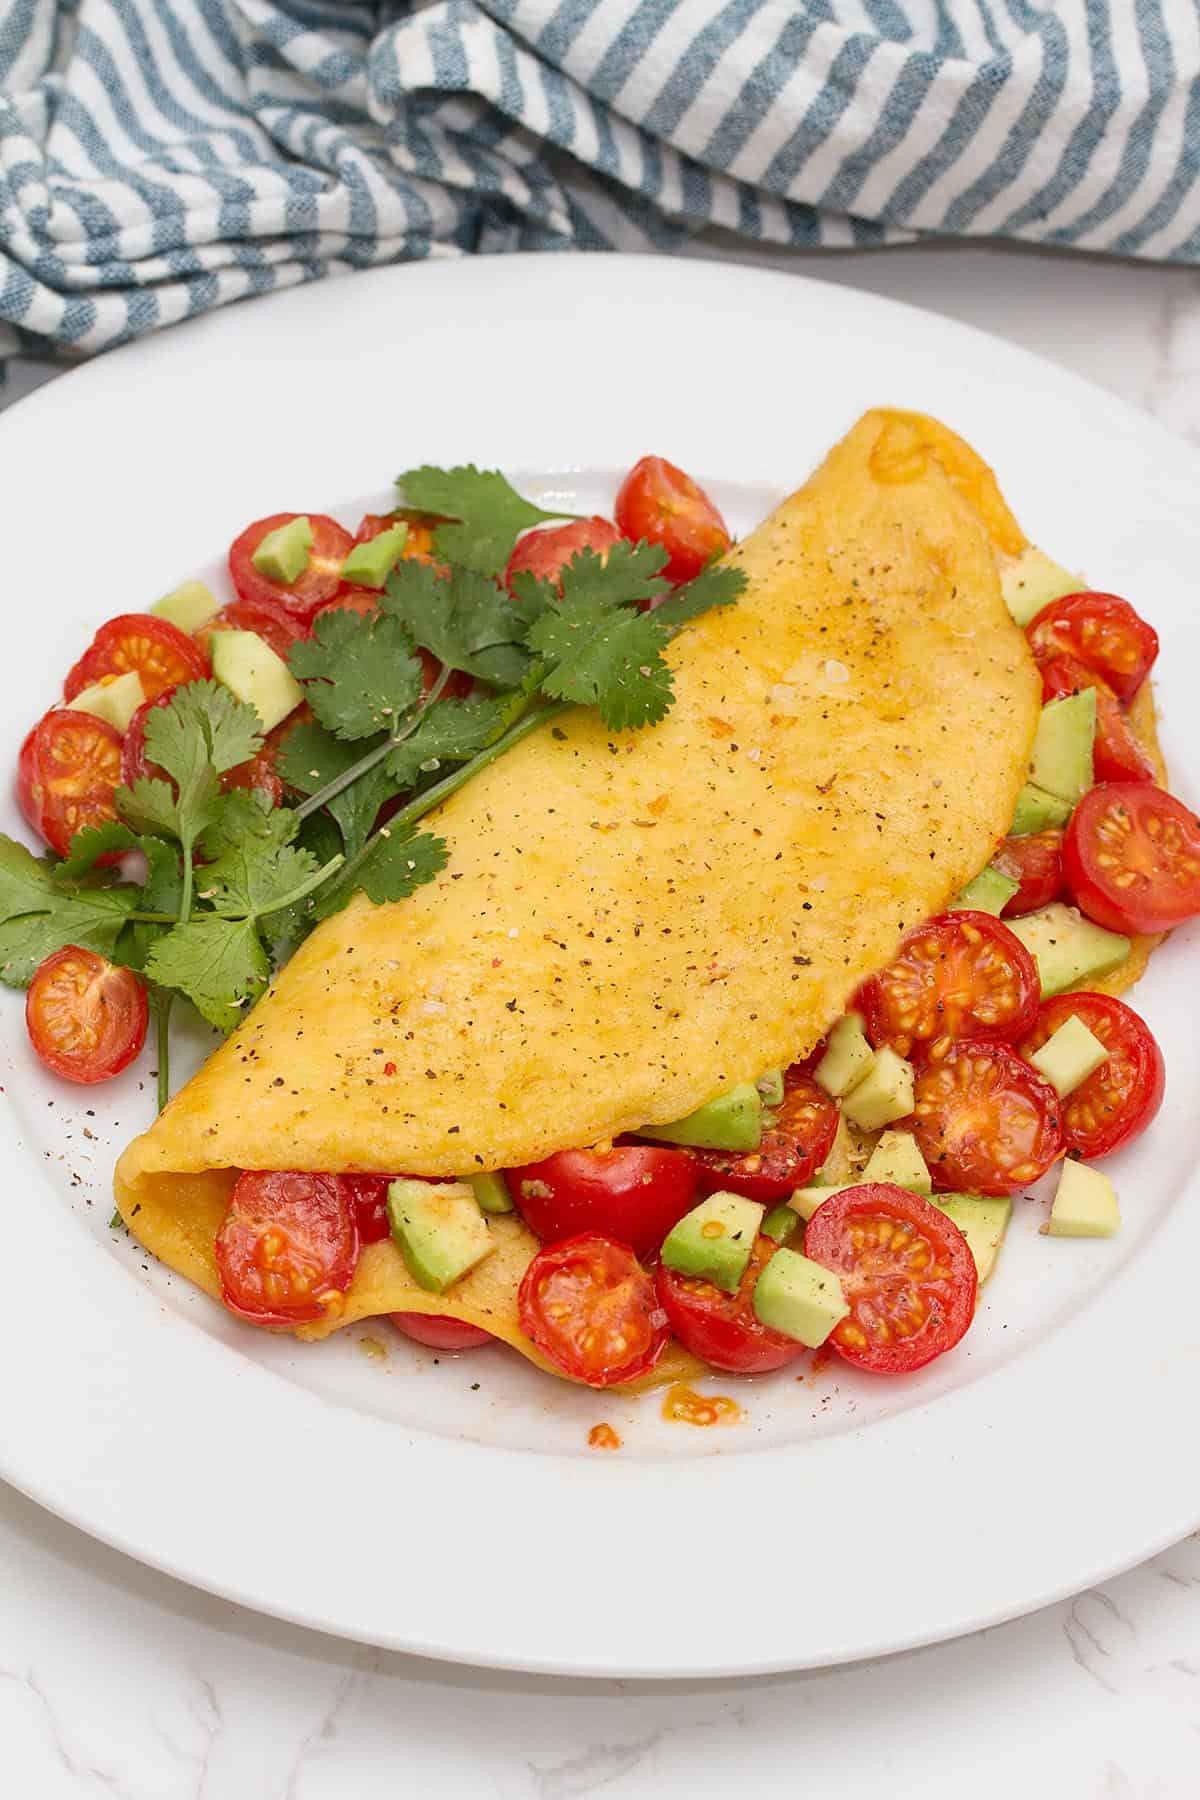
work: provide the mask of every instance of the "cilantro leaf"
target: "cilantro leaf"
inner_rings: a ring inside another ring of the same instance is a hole
[[[180,836],[180,824],[174,791],[169,783],[157,778],[139,777],[131,787],[119,787],[115,790],[114,802],[121,816],[134,830],[155,835],[168,834],[172,836]]]
[[[409,506],[442,515],[454,522],[439,526],[434,534],[435,549],[451,563],[490,576],[499,575],[504,569],[519,533],[529,526],[566,516],[561,512],[547,512],[520,496],[500,471],[481,471],[474,464],[443,469],[427,465],[401,473],[396,482]]]
[[[145,974],[160,985],[183,993],[209,1023],[225,1033],[232,1031],[268,984],[270,964],[253,919],[234,921],[213,916],[195,919],[171,928],[153,945],[146,960]]]
[[[397,831],[385,826],[369,840],[365,850],[352,866],[348,865],[316,892],[313,908],[313,918],[323,919],[342,909],[356,891],[362,891],[376,904],[403,899],[434,878],[447,863],[449,854],[445,841],[427,832]]]
[[[86,827],[71,837],[69,854],[57,867],[56,878],[70,880],[88,874],[101,857],[115,853],[122,854],[132,849],[143,847],[143,841],[125,826],[114,819],[97,826]]]
[[[347,610],[335,610],[317,618],[312,637],[291,645],[288,661],[294,675],[306,682],[306,697],[319,721],[343,740],[358,740],[395,727],[398,720],[420,697],[424,672],[405,627],[396,617],[380,616],[367,619]]]
[[[256,790],[234,788],[222,794],[214,809],[213,817],[199,838],[199,847],[209,862],[240,846],[243,840],[250,839],[272,849],[277,849],[292,841],[296,834],[298,823],[295,813],[287,807],[273,807],[265,795]]]
[[[137,841],[146,857],[147,873],[137,903],[138,909],[178,917],[182,896],[182,873],[179,851],[175,845],[153,836],[144,836]],[[143,969],[151,947],[170,927],[161,923],[134,921],[124,927],[113,954],[114,960],[139,971]]]
[[[302,794],[312,795],[346,772],[371,745],[360,741],[352,746],[342,742],[318,725],[305,722],[291,728],[281,746],[275,767],[287,786]],[[342,843],[348,859],[357,855],[365,843],[382,805],[397,792],[397,785],[383,764],[376,765],[325,804],[341,832]]]
[[[185,796],[198,771],[208,764],[219,774],[246,761],[262,747],[260,724],[254,708],[236,698],[228,688],[210,678],[181,685],[165,706],[155,708],[146,716],[145,747],[148,760],[157,764],[179,784],[181,807],[185,805]]]
[[[245,837],[202,870],[198,897],[216,913],[226,917],[248,916],[256,919],[292,901],[318,871],[318,864],[308,851],[297,847],[272,845],[260,838]]]
[[[432,653],[440,662],[502,688],[519,685],[529,664],[528,654],[520,646],[529,622],[494,581],[469,569],[455,569],[447,576],[417,561],[402,562],[388,579],[382,605],[386,614],[403,622],[415,643]]]
[[[671,673],[661,654],[671,634],[656,613],[631,612],[623,608],[614,612],[595,597],[578,601],[566,599],[556,612],[544,614],[530,631],[530,644],[552,665],[542,681],[542,689],[549,697],[597,707],[605,724],[616,731],[659,722],[671,705],[673,686]]]
[[[512,700],[492,699],[472,702],[452,699],[439,702],[422,714],[414,731],[393,748],[385,766],[398,787],[407,788],[415,785],[420,775],[435,772],[441,765],[466,761],[497,738],[510,721],[513,711]]]
[[[622,539],[602,556],[586,547],[576,552],[560,571],[561,598],[582,605],[591,604],[608,609],[637,603],[670,591],[670,584],[660,573],[668,558],[662,547],[643,540],[634,543]],[[559,603],[559,586],[522,571],[514,576],[514,588],[523,605],[536,608],[539,613]]]
[[[26,987],[42,959],[70,943],[111,957],[125,919],[138,902],[138,891],[133,885],[95,886],[58,884],[50,863],[35,858],[25,846],[0,834],[0,981],[15,987]]]
[[[671,597],[656,608],[656,616],[674,630],[708,610],[733,604],[740,598],[747,585],[747,577],[741,569],[711,561],[693,580],[677,589]]]

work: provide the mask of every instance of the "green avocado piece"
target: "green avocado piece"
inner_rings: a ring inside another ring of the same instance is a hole
[[[1081,579],[1056,563],[1036,547],[1030,546],[1018,557],[1009,562],[1001,572],[1001,593],[1015,623],[1024,629],[1042,608],[1054,600],[1081,590],[1085,585]]]
[[[195,580],[186,582],[157,601],[150,608],[151,614],[165,619],[187,635],[192,635],[220,611],[219,602],[205,583]]]
[[[778,1068],[767,1071],[759,1077],[756,1083],[762,1106],[769,1109],[781,1106],[785,1096],[783,1070]]]
[[[1130,938],[1106,930],[1083,917],[1079,911],[1059,901],[1037,911],[1006,922],[1034,958],[1039,972],[1042,998],[1048,998],[1085,980],[1099,979],[1119,966],[1130,955]]]
[[[946,1214],[964,1235],[976,1263],[978,1282],[982,1285],[991,1274],[1012,1213],[1012,1201],[1006,1197],[985,1197],[954,1193],[943,1193],[931,1197],[931,1204]]]
[[[1117,1195],[1110,1180],[1102,1172],[1077,1161],[1068,1160],[1063,1163],[1059,1182],[1046,1229],[1048,1235],[1071,1237],[1111,1237],[1119,1230],[1121,1222]]]
[[[864,1131],[876,1130],[912,1113],[914,1101],[914,1071],[912,1065],[886,1046],[876,1052],[867,1072],[842,1099],[842,1111],[849,1121]]]
[[[1066,825],[1073,809],[1069,802],[1038,787],[1032,783],[1026,783],[1019,794],[1010,828],[1010,835],[1020,836]]]
[[[794,1190],[787,1204],[805,1223],[809,1221],[820,1205],[833,1196],[851,1187],[863,1185],[861,1181],[826,1186],[812,1186]]]
[[[953,904],[955,909],[969,909],[983,912],[999,917],[1007,903],[1019,891],[1019,883],[1003,873],[992,865],[988,865],[964,887]]]
[[[408,537],[408,525],[402,521],[365,542],[355,544],[343,562],[341,573],[343,580],[376,589],[382,588],[389,574],[400,558]]]
[[[231,630],[212,633],[212,676],[257,712],[263,734],[268,733],[303,702],[303,691],[284,662],[260,636],[249,631]]]
[[[786,1243],[800,1224],[799,1214],[787,1203],[781,1203],[770,1210],[763,1220],[760,1228],[763,1235],[780,1244]]]
[[[1028,1061],[1055,1089],[1061,1099],[1071,1093],[1108,1060],[1109,1051],[1076,1014],[1070,1014]]]
[[[742,1082],[714,1098],[683,1119],[671,1123],[644,1127],[639,1135],[689,1147],[742,1152],[758,1149],[761,1139],[761,1097],[754,1082]]]
[[[485,1258],[496,1246],[470,1184],[462,1182],[435,1185],[421,1180],[401,1178],[389,1184],[387,1206],[392,1235],[414,1280],[427,1290],[442,1293]]]
[[[862,1183],[886,1183],[895,1185],[923,1196],[930,1195],[932,1185],[929,1170],[913,1135],[908,1131],[884,1130],[876,1144],[860,1178]]]
[[[84,688],[66,705],[69,710],[77,710],[102,719],[124,735],[135,711],[146,701],[140,674],[132,670],[118,676],[103,679]]]
[[[666,1238],[661,1249],[661,1263],[683,1275],[703,1279],[728,1292],[736,1292],[749,1261],[765,1210],[761,1204],[731,1193],[712,1194],[680,1219]]]
[[[252,555],[253,566],[267,579],[286,584],[292,583],[308,566],[313,537],[311,522],[307,516],[298,516],[284,525],[277,527],[265,535]]]
[[[762,1324],[811,1348],[816,1348],[826,1340],[835,1327],[849,1312],[839,1279],[835,1272],[790,1249],[780,1247],[765,1265],[754,1286],[752,1302],[755,1315]]]
[[[505,1178],[500,1171],[470,1176],[469,1182],[479,1206],[485,1214],[505,1214],[513,1211],[513,1203]]]
[[[848,1012],[837,1021],[828,1034],[826,1051],[813,1071],[813,1080],[833,1098],[840,1098],[865,1075],[874,1059],[874,1052],[864,1033],[862,1016],[856,1012]]]
[[[1029,779],[1032,784],[1074,806],[1094,783],[1093,753],[1096,719],[1096,691],[1088,687],[1047,703],[1042,708],[1031,754]]]

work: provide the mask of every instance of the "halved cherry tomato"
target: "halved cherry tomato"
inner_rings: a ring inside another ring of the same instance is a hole
[[[1116,696],[1106,682],[1073,658],[1059,655],[1041,664],[1044,699],[1049,700],[1064,697],[1089,687],[1095,691],[1097,698],[1096,727],[1093,752],[1095,781],[1154,781],[1158,777],[1148,753],[1135,734]]]
[[[672,1227],[692,1207],[698,1186],[695,1160],[684,1150],[628,1143],[601,1153],[585,1150],[566,1151],[508,1171],[509,1190],[526,1224],[542,1243],[553,1242],[594,1230],[629,1245],[638,1257],[655,1253]]]
[[[764,1129],[758,1150],[738,1155],[713,1149],[692,1152],[698,1166],[701,1190],[706,1193],[728,1190],[771,1205],[786,1198],[798,1187],[805,1186],[825,1161],[836,1135],[839,1114],[836,1103],[813,1081],[803,1065],[795,1065],[786,1072],[784,1101],[775,1112],[775,1122]]]
[[[919,1071],[915,1085],[913,1131],[937,1190],[1002,1196],[1034,1183],[1062,1154],[1064,1146],[1060,1104],[1054,1090],[1006,1044],[965,1039],[950,1046],[944,1057]]]
[[[47,713],[27,735],[18,754],[17,797],[21,812],[32,829],[60,856],[67,855],[72,837],[82,829],[116,819],[113,792],[121,781],[121,736],[111,724],[92,715],[58,707]]]
[[[67,945],[41,962],[26,993],[26,1026],[35,1053],[49,1070],[73,1082],[88,1085],[105,1081],[124,1069],[142,1050],[147,1029],[148,1007],[145,990],[134,974],[88,949]]]
[[[428,1315],[420,1313],[397,1312],[388,1315],[391,1322],[403,1335],[425,1346],[447,1352],[460,1352],[477,1348],[494,1341],[493,1334],[468,1322],[443,1315]]]
[[[1029,1027],[1038,1005],[1039,980],[1035,963],[1026,948],[998,918],[974,910],[960,910],[941,915],[914,928],[905,937],[895,961],[865,984],[859,997],[868,1037],[876,1048],[889,1044],[900,1056],[923,1052],[934,1058],[942,1056],[953,1041],[964,1038],[1011,1039]]]
[[[360,1243],[365,1245],[386,1239],[391,1235],[387,1211],[387,1192],[390,1181],[396,1177],[361,1174],[348,1174],[341,1177],[351,1196]]]
[[[146,723],[152,710],[168,704],[176,690],[171,687],[136,710],[131,719],[122,744],[121,777],[124,785],[129,786],[142,777],[171,781],[163,769],[148,758],[145,743]],[[279,804],[283,795],[283,786],[274,768],[275,745],[265,743],[255,756],[225,772],[219,778],[222,789],[245,788],[259,792],[274,806]]]
[[[946,1216],[922,1198],[892,1184],[868,1184],[842,1190],[821,1205],[809,1220],[804,1237],[804,1255],[837,1273],[850,1313],[834,1329],[828,1342],[850,1363],[874,1373],[894,1374],[914,1371],[958,1344],[973,1319],[977,1290],[977,1272],[973,1255],[962,1233]]]
[[[357,529],[355,542],[367,542],[399,523],[407,523],[408,534],[402,553],[402,559],[419,560],[443,566],[437,563],[433,547],[433,534],[438,525],[446,522],[443,516],[400,507],[388,515],[366,514]]]
[[[1002,909],[1002,917],[1015,917],[1037,910],[1055,900],[1063,890],[1062,846],[1063,832],[1050,828],[1039,832],[1006,838],[991,860],[994,867],[1019,884],[1018,890]]]
[[[707,495],[691,477],[662,457],[644,456],[626,475],[616,499],[615,518],[621,535],[636,542],[643,539],[662,546],[669,558],[662,573],[676,585],[694,577],[710,557],[729,548],[732,539],[720,514]]]
[[[1142,1019],[1120,999],[1099,993],[1079,992],[1060,994],[1042,1004],[1033,1028],[1018,1046],[1019,1054],[1028,1059],[1073,1015],[1107,1048],[1110,1059],[1060,1102],[1066,1146],[1088,1160],[1108,1155],[1141,1135],[1161,1108],[1165,1085],[1165,1068],[1159,1045]]]
[[[282,606],[294,616],[306,622],[319,605],[335,596],[341,585],[341,569],[354,541],[346,530],[332,518],[318,513],[280,513],[253,522],[234,540],[229,552],[229,567],[234,586],[242,599],[257,606],[267,602]],[[308,517],[314,535],[307,566],[293,582],[287,584],[270,580],[255,567],[252,558],[267,534],[301,516]]]
[[[63,688],[66,701],[75,698],[84,688],[103,679],[133,672],[139,675],[146,700],[153,700],[167,688],[208,675],[208,662],[196,642],[168,621],[147,613],[131,613],[113,618],[100,627],[88,649],[69,672]]]
[[[1154,933],[1171,929],[1200,912],[1200,820],[1174,796],[1152,784],[1108,783],[1093,788],[1078,802],[1064,839],[1064,868],[1069,886],[1081,910],[1096,923],[1120,933]]]
[[[653,1283],[628,1246],[594,1231],[541,1249],[531,1261],[519,1287],[518,1300],[520,1328],[552,1363],[571,1377],[596,1388],[629,1381],[647,1372],[659,1360],[669,1336],[666,1317],[656,1299]]]
[[[783,1367],[804,1353],[804,1345],[762,1324],[753,1311],[752,1296],[759,1274],[778,1246],[771,1239],[759,1236],[736,1294],[726,1292],[704,1280],[685,1276],[660,1264],[655,1275],[658,1297],[675,1334],[687,1350],[722,1372],[752,1375]]]
[[[249,631],[261,637],[285,662],[292,644],[308,635],[304,621],[290,612],[278,601],[262,599],[255,602],[240,600],[229,603],[196,634],[196,641],[211,658],[211,639],[214,632],[226,629]]]
[[[222,790],[245,789],[258,793],[273,807],[278,806],[283,798],[283,784],[275,769],[274,749],[265,743],[254,756],[222,773],[219,779]]]
[[[1159,643],[1157,634],[1126,600],[1103,592],[1085,591],[1054,600],[1042,609],[1027,626],[1027,639],[1038,662],[1063,654],[1073,657],[1104,680],[1120,700],[1127,703],[1134,695],[1157,658]]]
[[[614,545],[621,541],[621,535],[613,524],[599,515],[562,525],[531,530],[519,539],[513,550],[504,574],[504,585],[510,587],[515,573],[526,571],[538,579],[554,583],[561,593],[561,571],[564,565],[584,549],[592,550],[603,560]]]
[[[290,1325],[338,1315],[360,1256],[351,1193],[337,1175],[292,1171],[246,1171],[237,1176],[214,1247],[224,1305],[240,1317],[258,1325]]]

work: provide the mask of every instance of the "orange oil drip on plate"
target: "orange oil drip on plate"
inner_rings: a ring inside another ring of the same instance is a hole
[[[588,1435],[588,1446],[594,1449],[615,1450],[622,1448],[622,1440],[613,1427],[605,1422],[600,1422],[592,1427]]]
[[[721,1395],[709,1396],[700,1394],[682,1383],[675,1383],[668,1390],[663,1400],[662,1415],[668,1421],[684,1423],[699,1427],[736,1423],[743,1415],[739,1404],[729,1396]]]

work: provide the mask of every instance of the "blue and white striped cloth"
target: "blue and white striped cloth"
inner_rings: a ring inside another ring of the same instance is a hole
[[[924,233],[1004,235],[1047,244],[1182,261],[1200,260],[1200,0],[574,0],[0,0],[0,336],[29,332],[90,352],[241,296],[404,258],[524,249],[669,249],[710,225],[770,243],[831,247],[899,242]]]

